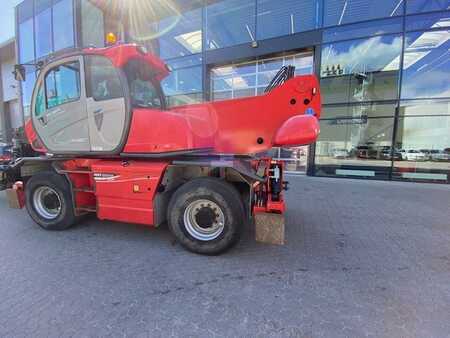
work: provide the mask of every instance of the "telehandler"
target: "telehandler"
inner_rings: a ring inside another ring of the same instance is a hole
[[[274,147],[288,147],[311,144],[316,141],[319,131],[318,119],[322,110],[318,80],[312,75],[294,77],[294,67],[283,67],[261,96],[172,107],[168,108],[160,83],[171,71],[163,62],[140,46],[132,44],[117,44],[109,47],[80,49],[55,57],[40,65],[31,103],[31,114],[25,125],[26,136],[36,155],[18,158],[0,169],[0,185],[5,188],[11,206],[21,208],[25,206],[32,219],[45,230],[64,230],[74,225],[84,214],[93,213],[100,219],[140,224],[156,227],[166,222],[179,243],[192,252],[211,255],[223,253],[238,241],[245,225],[255,221],[257,241],[283,243],[285,202],[283,192],[287,187],[284,177],[283,162],[271,158],[267,153]],[[16,65],[16,78],[24,80],[23,66]]]

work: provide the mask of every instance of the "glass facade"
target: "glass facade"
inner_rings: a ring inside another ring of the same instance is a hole
[[[110,11],[103,12],[108,6],[98,6],[103,1],[75,0],[26,0],[17,7],[17,23],[19,58],[21,62],[33,61],[57,50],[72,46],[104,45],[103,35],[114,20],[124,24],[124,40],[143,43],[170,65],[172,71],[162,84],[169,106],[212,100],[259,95],[278,69],[285,64],[296,64],[298,74],[314,72],[320,79],[323,101],[320,139],[310,150],[278,151],[276,156],[295,161],[301,156],[308,156],[308,173],[314,175],[392,179],[448,183],[450,171],[449,144],[450,61],[449,53],[450,23],[450,0],[444,0],[221,0],[182,0],[160,3],[138,1],[140,10],[129,13],[127,20],[109,18]],[[28,104],[34,74],[31,67],[28,71],[32,75],[23,86],[23,104]],[[299,161],[289,169],[295,171],[307,164]]]
[[[324,105],[321,120],[321,134],[314,148],[315,152],[313,170],[314,175],[370,178],[450,183],[450,129],[449,125],[450,79],[449,30],[450,23],[449,1],[407,1],[325,1],[324,26],[334,25],[323,30],[323,38],[320,47],[321,55],[320,78]],[[340,15],[328,18],[327,7],[334,4],[341,9]],[[349,24],[354,18],[367,21]],[[353,15],[345,16],[353,11]]]
[[[65,49],[75,47],[75,31],[74,4],[73,0],[26,0],[17,6],[16,17],[18,36],[18,41],[19,61],[22,63],[34,63],[43,59],[53,53]],[[27,80],[23,82],[21,90],[22,97],[23,111],[26,118],[29,113],[29,107],[31,100],[33,86],[37,70],[35,66],[27,66]]]
[[[255,21],[256,5],[256,1],[240,0],[224,0],[208,5],[205,12],[206,18],[206,49],[216,49],[256,41],[256,25]]]
[[[258,40],[271,38],[316,29],[320,27],[320,18],[319,12],[320,1],[314,0],[309,1],[287,0],[282,1],[276,0],[257,0],[257,18],[256,22],[257,28],[257,38]]]

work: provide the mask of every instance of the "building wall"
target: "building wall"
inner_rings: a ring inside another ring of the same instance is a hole
[[[162,84],[172,105],[214,99],[213,74],[219,67],[232,67],[236,73],[244,63],[262,63],[270,59],[312,50],[314,71],[320,79],[324,106],[321,122],[322,133],[319,140],[309,153],[309,173],[315,175],[449,182],[450,162],[445,156],[450,150],[449,130],[450,110],[450,59],[448,53],[450,41],[450,2],[446,0],[232,0],[215,1],[197,0],[163,2],[141,1],[122,2],[95,0],[96,4],[105,9],[105,33],[112,27],[128,41],[134,41],[145,45],[168,63],[174,71]],[[28,30],[35,38],[33,56],[37,57],[37,47],[45,43],[45,36],[30,31],[43,14],[36,10],[36,1],[30,17],[29,9],[24,4],[18,12],[19,50],[28,43],[29,36],[21,33]],[[82,45],[80,32],[93,24],[84,23],[80,16],[82,0],[73,0],[74,16],[74,45]],[[260,93],[252,79],[240,76],[239,93]],[[54,19],[50,32],[59,31],[55,25],[64,23]],[[22,90],[29,96],[29,89],[25,83]],[[45,1],[51,4],[70,0]]]
[[[14,129],[22,126],[22,116],[19,107],[18,100],[19,96],[18,89],[18,83],[16,82],[12,73],[14,69],[14,65],[16,64],[15,53],[15,41],[13,40],[7,42],[0,47],[0,79],[1,83],[0,88],[1,88],[0,103],[0,126],[1,140],[4,142],[10,142]]]
[[[319,142],[310,151],[309,173],[320,176],[335,176],[444,182],[449,182],[450,158],[450,56],[448,52],[450,44],[450,2],[446,0],[322,0],[298,0],[292,1],[258,0],[249,1],[225,0],[204,3],[200,6],[198,1],[183,1],[184,7],[180,15],[168,15],[141,32],[133,32],[136,42],[150,35],[153,45],[158,45],[160,56],[175,69],[163,84],[172,105],[221,98],[223,93],[234,92],[232,86],[222,85],[220,96],[214,88],[215,69],[233,68],[239,79],[239,95],[255,93],[255,80],[239,73],[242,64],[261,62],[274,56],[298,52],[309,48],[314,50],[314,71],[320,78],[324,104]]]
[[[2,85],[3,91],[3,101],[6,102],[18,99],[18,83],[15,81],[13,73],[16,62],[15,58],[12,58],[1,63],[1,69],[2,81],[3,87]]]

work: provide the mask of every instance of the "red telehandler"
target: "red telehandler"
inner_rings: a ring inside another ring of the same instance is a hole
[[[181,106],[168,108],[160,84],[170,71],[162,61],[138,45],[119,44],[104,48],[92,48],[74,51],[52,59],[41,66],[32,97],[30,118],[25,125],[26,136],[37,156],[19,158],[1,169],[0,185],[6,188],[10,205],[25,207],[32,219],[43,228],[49,230],[63,230],[72,226],[86,213],[95,213],[99,219],[158,226],[167,222],[171,231],[181,245],[193,252],[204,254],[220,254],[238,241],[244,226],[254,220],[257,226],[257,239],[265,241],[273,230],[283,237],[285,202],[282,191],[288,188],[283,175],[283,162],[274,160],[266,154],[274,147],[287,147],[312,144],[318,136],[321,104],[318,80],[312,75],[294,77],[294,67],[283,67],[262,96]],[[24,79],[23,66],[17,65],[16,77]]]

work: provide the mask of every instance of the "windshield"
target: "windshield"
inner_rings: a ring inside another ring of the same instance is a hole
[[[154,75],[150,66],[141,60],[131,60],[125,67],[125,71],[130,90],[131,103],[133,107],[154,108],[159,109],[163,109],[163,99],[161,90],[159,84],[154,81]]]

